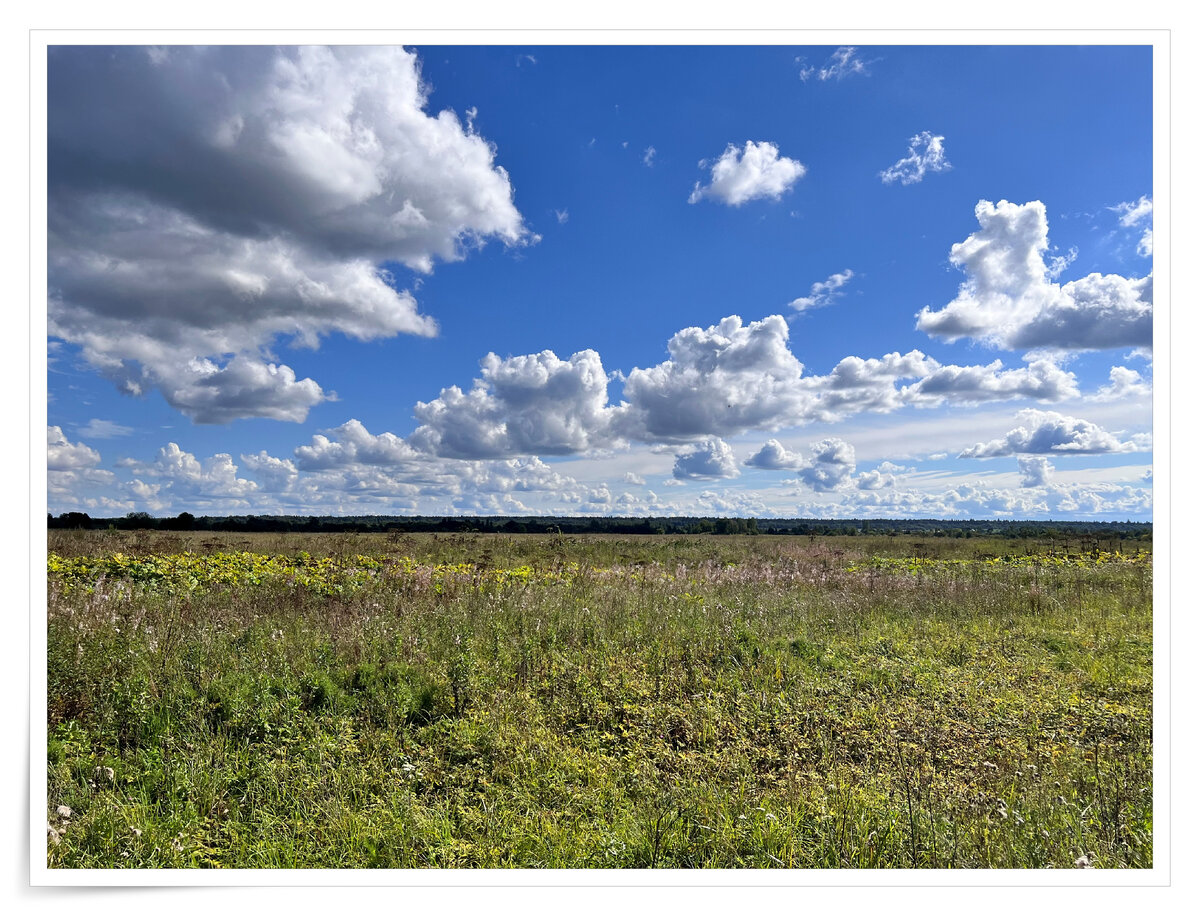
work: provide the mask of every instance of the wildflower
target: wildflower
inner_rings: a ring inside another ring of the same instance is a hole
[[[142,830],[138,828],[134,827],[130,827],[130,831],[132,835],[136,838],[142,836]]]
[[[57,815],[61,818],[68,819],[73,816],[73,811],[69,806],[63,805],[59,805],[56,810]]]
[[[47,826],[47,833],[48,841],[55,845],[60,844],[60,832],[52,825],[48,821]]]
[[[98,766],[94,768],[93,774],[94,778],[98,780],[102,778],[106,781],[113,782],[115,777],[114,771],[112,767],[104,767]]]
[[[1092,868],[1091,861],[1088,853],[1085,853],[1074,861],[1074,867],[1079,868]]]

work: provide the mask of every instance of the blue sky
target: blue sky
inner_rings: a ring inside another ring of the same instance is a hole
[[[607,47],[527,46],[342,48],[50,47],[48,72],[49,510],[56,513],[555,514],[1149,519],[1151,514],[1152,92],[1150,46]]]

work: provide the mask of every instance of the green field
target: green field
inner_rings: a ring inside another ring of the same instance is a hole
[[[49,543],[47,857],[52,867],[971,868],[1149,868],[1152,864],[1152,561],[1145,544],[1105,547],[975,539],[494,535],[235,535],[53,531]]]

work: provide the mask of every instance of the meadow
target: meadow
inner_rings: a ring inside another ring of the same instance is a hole
[[[51,531],[48,566],[47,853],[49,866],[68,868],[1149,868],[1152,864],[1152,559],[1147,544],[1092,545],[971,538],[740,536],[388,535],[219,535],[197,532]]]

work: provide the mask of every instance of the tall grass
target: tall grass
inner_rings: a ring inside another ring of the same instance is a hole
[[[48,854],[50,865],[68,867],[816,867],[1148,867],[1152,864],[1150,563],[1103,556],[1078,565],[987,564],[984,557],[1013,551],[1012,542],[946,541],[919,550],[902,538],[410,536],[143,536],[127,532],[54,532],[50,551],[62,557],[166,552],[235,550],[341,558],[323,580],[281,577],[245,582],[50,577],[48,617]],[[346,579],[360,555],[381,561],[381,574]],[[872,557],[924,556],[923,564],[870,563]]]

